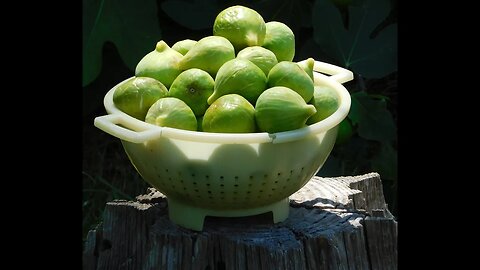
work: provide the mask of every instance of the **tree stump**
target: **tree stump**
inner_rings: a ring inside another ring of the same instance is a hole
[[[255,216],[231,218],[207,217],[202,233],[182,228],[169,221],[167,203],[165,196],[151,187],[148,194],[138,196],[136,201],[126,201],[118,200],[107,203],[103,222],[88,234],[84,249],[83,259],[85,270],[96,269],[199,269],[203,270],[234,269],[274,269],[278,270],[317,269],[397,269],[397,223],[388,210],[384,198],[380,176],[376,172],[363,175],[329,178],[313,177],[301,190],[290,196],[290,213],[288,219],[273,225],[270,213]]]

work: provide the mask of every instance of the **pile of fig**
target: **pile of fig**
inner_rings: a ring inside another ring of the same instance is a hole
[[[137,64],[134,76],[120,84],[116,89],[113,96],[113,102],[118,109],[135,118],[156,125],[194,131],[228,133],[280,132],[301,128],[325,119],[336,111],[339,103],[336,91],[327,86],[314,84],[313,68],[315,61],[311,58],[301,62],[293,62],[295,51],[295,35],[286,24],[275,21],[265,22],[261,15],[253,9],[237,5],[225,9],[218,14],[213,25],[213,35],[197,40],[186,39],[177,42],[170,47],[165,41],[161,40],[156,44],[155,49],[144,56]]]

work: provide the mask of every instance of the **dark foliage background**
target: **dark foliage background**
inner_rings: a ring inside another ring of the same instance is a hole
[[[216,15],[226,7],[238,4],[253,8],[263,16],[266,22],[275,20],[286,24],[295,32],[296,44],[295,62],[311,57],[317,60],[348,68],[354,72],[354,80],[345,84],[352,97],[352,106],[348,117],[341,123],[337,143],[325,165],[317,175],[324,176],[354,175],[375,171],[381,174],[386,198],[391,211],[398,217],[397,206],[397,102],[397,0],[271,0],[249,1],[193,0],[188,1],[174,0],[83,0],[83,41],[82,45],[83,65],[83,162],[82,166],[83,196],[83,237],[101,221],[105,203],[113,199],[132,199],[146,189],[147,185],[136,172],[125,154],[119,140],[94,127],[92,119],[106,113],[103,106],[103,97],[107,91],[121,81],[134,75],[135,66],[142,57],[153,49],[157,41],[163,40],[171,46],[178,41],[186,38],[197,40],[212,34],[212,26]]]

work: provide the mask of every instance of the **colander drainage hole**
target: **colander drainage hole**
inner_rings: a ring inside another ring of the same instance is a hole
[[[224,178],[224,176],[220,176],[220,180],[223,180]]]
[[[208,179],[209,179],[209,175],[205,175],[205,178]]]
[[[193,182],[194,185],[197,185],[197,182]]]
[[[196,192],[199,192],[199,190],[197,189],[193,190]]]
[[[220,184],[220,188],[221,186],[223,189],[224,185],[225,184]]]
[[[239,179],[239,176],[236,176],[234,177],[236,181],[237,180]]]
[[[192,177],[195,177],[195,174],[191,174]]]
[[[212,193],[210,190],[206,191],[210,194]]]
[[[224,194],[224,191],[221,191],[220,194]]]
[[[168,169],[164,169],[166,170],[164,171],[168,173],[170,171]]]
[[[252,175],[250,175],[249,178],[251,180],[253,180],[254,176]]]
[[[278,180],[274,181],[275,184],[279,183],[278,182]]]
[[[209,187],[210,185],[210,183],[207,183],[206,186]]]
[[[277,176],[280,176],[281,174],[281,172],[279,172],[278,171]]]
[[[235,183],[234,187],[238,187],[240,185],[236,184]]]

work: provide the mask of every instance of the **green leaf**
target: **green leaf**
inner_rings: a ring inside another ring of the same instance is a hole
[[[213,29],[213,24],[218,12],[217,4],[215,0],[196,0],[192,1],[170,0],[171,1],[166,1],[161,4],[161,7],[169,17],[179,24],[190,29],[195,30],[201,30],[210,28]]]
[[[368,78],[379,78],[397,70],[397,24],[392,24],[382,29],[374,39],[370,38],[371,34],[380,23],[386,18],[390,11],[390,0],[364,0],[358,5],[352,5],[348,7],[349,13],[349,21],[348,30],[344,27],[341,16],[339,11],[330,0],[317,0],[314,5],[312,15],[314,31],[314,39],[324,50],[328,54],[335,58],[345,67]]]
[[[134,0],[83,0],[83,42],[82,46],[83,50],[83,70],[82,84],[85,86],[94,80],[100,72],[102,64],[102,49],[105,42],[109,41],[115,44],[125,64],[133,71],[136,65],[144,55],[153,50],[157,41],[161,40],[161,32],[158,21],[157,14],[157,5],[155,0],[136,1]]]
[[[351,94],[351,107],[349,117],[353,124],[358,126],[358,133],[362,138],[384,142],[390,141],[396,139],[396,127],[392,116],[386,107],[386,99],[378,99],[374,98],[363,91],[362,91]]]
[[[379,151],[376,156],[372,158],[372,169],[380,174],[384,179],[395,180],[397,179],[397,152],[390,143],[382,143]]]

